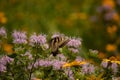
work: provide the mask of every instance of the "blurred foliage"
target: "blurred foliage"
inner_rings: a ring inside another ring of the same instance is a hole
[[[100,51],[100,54],[98,55],[105,56],[104,53],[108,53],[108,56],[114,56],[119,54],[120,52],[120,22],[119,24],[120,16],[120,0],[101,0],[99,1],[93,0],[50,0],[52,1],[47,0],[0,0],[0,26],[4,26],[10,31],[12,31],[14,29],[19,29],[28,31],[30,33],[35,32],[33,31],[51,34],[54,32],[61,32],[70,36],[78,36],[82,37],[83,41],[83,46],[88,49],[96,49]]]

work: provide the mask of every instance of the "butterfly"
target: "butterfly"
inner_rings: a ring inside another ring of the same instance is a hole
[[[54,56],[55,56],[60,53],[59,48],[61,48],[65,46],[70,40],[66,37],[62,36],[57,36],[53,38],[52,38],[49,43],[49,46],[51,50],[51,52],[53,55]]]

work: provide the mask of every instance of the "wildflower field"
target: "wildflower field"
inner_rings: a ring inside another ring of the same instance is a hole
[[[101,1],[93,0],[59,0],[61,1],[53,0],[51,1],[47,0],[0,0],[0,80],[120,80],[120,0],[99,0]]]

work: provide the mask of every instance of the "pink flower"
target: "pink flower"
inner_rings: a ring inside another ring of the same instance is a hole
[[[0,72],[4,72],[6,69],[6,64],[13,62],[14,59],[11,58],[5,55],[6,56],[2,56],[0,59]]]
[[[12,34],[13,39],[13,43],[18,44],[26,44],[27,43],[27,39],[26,32],[18,31],[15,30]]]
[[[106,21],[107,20],[108,21],[113,19],[113,18],[116,13],[115,11],[111,11],[111,12],[106,13],[104,17]]]
[[[106,62],[104,61],[102,61],[101,65],[103,68],[107,68],[108,64],[107,60]]]
[[[55,70],[59,70],[63,67],[61,66],[65,63],[63,61],[55,60],[53,62],[53,69]]]
[[[4,72],[6,70],[6,66],[0,63],[0,72]]]
[[[68,59],[62,54],[58,54],[56,57],[59,59],[57,60],[65,61]]]
[[[9,57],[5,55],[6,56],[1,57],[0,60],[0,64],[6,65],[8,63],[13,62],[14,59]]]
[[[115,74],[118,70],[118,66],[117,63],[112,63],[110,67],[111,67],[112,70]]]
[[[47,67],[52,65],[52,62],[48,60],[37,60],[34,65],[35,68],[40,67]]]
[[[7,36],[6,29],[3,27],[1,27],[0,30],[0,36],[6,38]]]
[[[30,41],[30,45],[34,47],[37,46],[41,46],[45,44],[46,42],[46,35],[41,34],[37,35],[36,34],[35,32],[33,35],[32,34],[29,40]]]
[[[66,70],[65,69],[65,73],[69,78],[69,80],[76,80],[74,78],[74,74],[72,70],[69,68]]]
[[[81,39],[79,38],[71,38],[69,42],[67,44],[68,50],[74,53],[78,53],[79,52],[79,48],[81,45]]]
[[[68,48],[68,50],[74,53],[78,53],[80,51],[78,49],[72,48]]]
[[[81,44],[81,39],[79,38],[75,39],[77,38],[74,38],[70,39],[70,40],[67,44],[68,48],[69,47],[79,48]]]
[[[77,56],[75,60],[78,61],[83,61],[85,59],[81,58],[83,57]]]
[[[82,72],[85,74],[91,74],[95,72],[95,67],[92,65],[88,63],[89,64],[86,64],[82,65]]]

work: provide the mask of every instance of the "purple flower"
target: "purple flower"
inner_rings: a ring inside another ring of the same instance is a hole
[[[88,63],[83,65],[82,66],[82,72],[85,74],[91,74],[95,72],[95,67],[92,65]]]
[[[40,34],[41,35],[36,35],[36,33],[33,33],[35,34],[31,35],[30,39],[29,42],[30,40],[30,45],[34,47],[37,46],[41,46],[45,44],[46,42],[46,35]]]
[[[70,80],[75,80],[74,77],[73,71],[69,68],[65,70],[65,74],[67,75]]]
[[[6,69],[6,64],[9,63],[13,62],[13,59],[5,55],[6,56],[2,56],[0,59],[0,72],[4,72]]]
[[[78,53],[80,51],[78,49],[72,48],[68,48],[68,50],[74,53]]]
[[[12,34],[13,39],[13,43],[18,44],[27,44],[27,39],[26,32],[18,31],[15,30]]]
[[[93,65],[89,65],[89,74],[96,72],[95,71],[95,67]]]
[[[1,27],[0,30],[0,36],[6,38],[7,36],[6,29],[3,27]]]
[[[102,61],[101,65],[103,68],[107,68],[108,64],[108,62],[106,61]]]
[[[52,62],[48,60],[37,60],[34,65],[35,68],[40,67],[48,67],[52,65]]]
[[[81,39],[79,38],[75,39],[77,38],[74,38],[70,39],[70,40],[67,44],[68,47],[80,48],[79,47],[81,44]]]
[[[66,58],[63,54],[59,54],[58,53],[57,58],[62,61],[66,61]]]
[[[0,60],[0,64],[6,65],[6,64],[11,62],[15,59],[9,57],[5,55],[6,56],[1,57]]]
[[[112,63],[110,67],[115,74],[118,70],[118,66],[117,63]]]
[[[109,6],[105,5],[106,6],[101,6],[97,7],[96,11],[99,13],[106,11],[111,11],[113,9]]]
[[[104,17],[106,21],[107,20],[108,21],[113,19],[113,18],[116,13],[115,11],[111,11],[111,12],[106,13]]]
[[[75,60],[78,61],[83,61],[85,59],[81,58],[83,57],[77,56]]]
[[[4,72],[6,70],[6,66],[0,63],[0,72]]]
[[[55,70],[59,70],[63,67],[61,66],[65,63],[63,61],[55,60],[53,62],[53,69]]]

